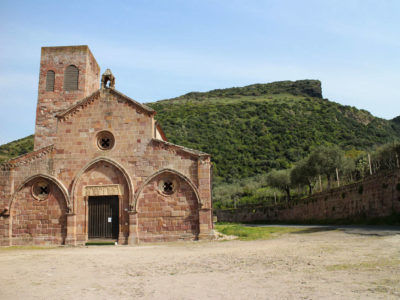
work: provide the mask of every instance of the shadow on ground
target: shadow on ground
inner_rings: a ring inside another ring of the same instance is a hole
[[[304,234],[320,232],[336,230],[341,231],[348,234],[353,234],[371,236],[381,236],[400,235],[400,226],[389,226],[367,225],[306,225],[280,224],[282,225],[274,224],[250,224],[246,226],[257,227],[288,227],[299,228],[299,231],[291,232],[291,234]]]
[[[387,236],[400,234],[400,227],[398,226],[348,226],[346,227],[338,227],[338,231],[339,230],[345,233],[352,234],[371,236]]]
[[[299,231],[292,232],[289,234],[306,234],[319,232],[332,231],[337,229],[333,227],[313,227],[311,228],[305,228]]]

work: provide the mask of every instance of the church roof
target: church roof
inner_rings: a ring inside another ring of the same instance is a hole
[[[86,107],[90,103],[99,98],[103,91],[107,91],[123,99],[132,105],[141,110],[151,115],[157,114],[152,108],[147,106],[136,101],[113,88],[107,88],[105,89],[99,89],[94,92],[90,95],[70,106],[70,107],[56,115],[56,117],[62,119],[67,118],[74,113],[79,110]]]
[[[109,88],[110,92],[125,99],[126,100],[142,109],[147,112],[151,114],[156,114],[156,111],[149,107],[145,105],[140,103],[133,99],[120,92],[114,88]]]

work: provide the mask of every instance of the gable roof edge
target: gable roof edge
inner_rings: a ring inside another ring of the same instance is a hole
[[[165,134],[165,133],[162,128],[158,121],[156,121],[155,124],[156,128],[159,132],[161,136],[164,141],[168,142],[168,140]]]
[[[197,150],[174,144],[169,142],[153,138],[152,139],[153,142],[157,142],[169,147],[173,147],[188,153],[201,157],[210,157],[211,155],[207,153]]]
[[[75,112],[80,108],[83,108],[92,102],[97,98],[100,96],[100,89],[98,89],[90,95],[84,98],[76,103],[72,105],[68,108],[61,112],[56,115],[56,118],[63,119],[67,118],[67,116]]]
[[[52,144],[47,146],[46,146],[37,150],[26,153],[21,155],[14,158],[12,158],[1,163],[0,162],[0,166],[2,170],[9,169],[13,167],[22,165],[27,164],[50,153],[54,149],[54,145]]]
[[[103,91],[108,91],[124,99],[131,104],[146,112],[150,115],[155,115],[156,113],[154,110],[149,107],[138,102],[118,91],[113,88],[107,88],[105,89],[99,89],[94,92],[88,96],[79,101],[63,111],[57,114],[56,117],[60,119],[64,119],[68,118],[68,116],[74,113],[78,110],[85,107],[99,97]]]
[[[149,107],[143,104],[142,104],[135,100],[127,96],[114,88],[106,88],[116,95],[121,97],[128,101],[132,104],[137,106],[142,109],[148,113],[153,115],[156,114],[156,111]]]

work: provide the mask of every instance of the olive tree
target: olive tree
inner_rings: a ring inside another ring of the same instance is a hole
[[[329,146],[320,146],[314,149],[309,156],[308,159],[309,162],[315,165],[316,170],[318,174],[326,176],[328,181],[328,188],[332,187],[331,186],[331,180],[332,176],[336,173],[336,169],[344,169],[345,159],[344,154],[342,150],[335,146],[327,147]]]
[[[273,170],[267,174],[267,181],[268,185],[272,187],[277,188],[287,193],[288,200],[290,200],[290,192],[291,184],[290,175],[290,171],[291,170],[288,169],[284,170]]]
[[[291,183],[294,185],[299,185],[303,186],[307,185],[309,189],[309,193],[311,196],[316,181],[319,174],[318,175],[318,170],[314,162],[311,161],[307,158],[298,162],[295,166],[291,171],[290,175]]]
[[[375,172],[382,170],[388,170],[398,168],[400,167],[399,163],[400,151],[400,143],[395,143],[391,144],[387,144],[380,147],[375,151],[372,154],[371,158],[372,162],[372,166]]]

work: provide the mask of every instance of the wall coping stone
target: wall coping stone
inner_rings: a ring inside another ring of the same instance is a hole
[[[51,145],[44,147],[35,151],[32,151],[11,159],[7,161],[0,164],[1,167],[5,169],[10,169],[17,166],[26,164],[44,156],[51,152],[54,148],[54,145]]]
[[[207,153],[197,150],[174,144],[169,142],[153,138],[152,137],[152,142],[160,143],[168,147],[177,148],[180,150],[182,150],[190,154],[193,154],[200,157],[205,156],[210,157],[211,155]]]

